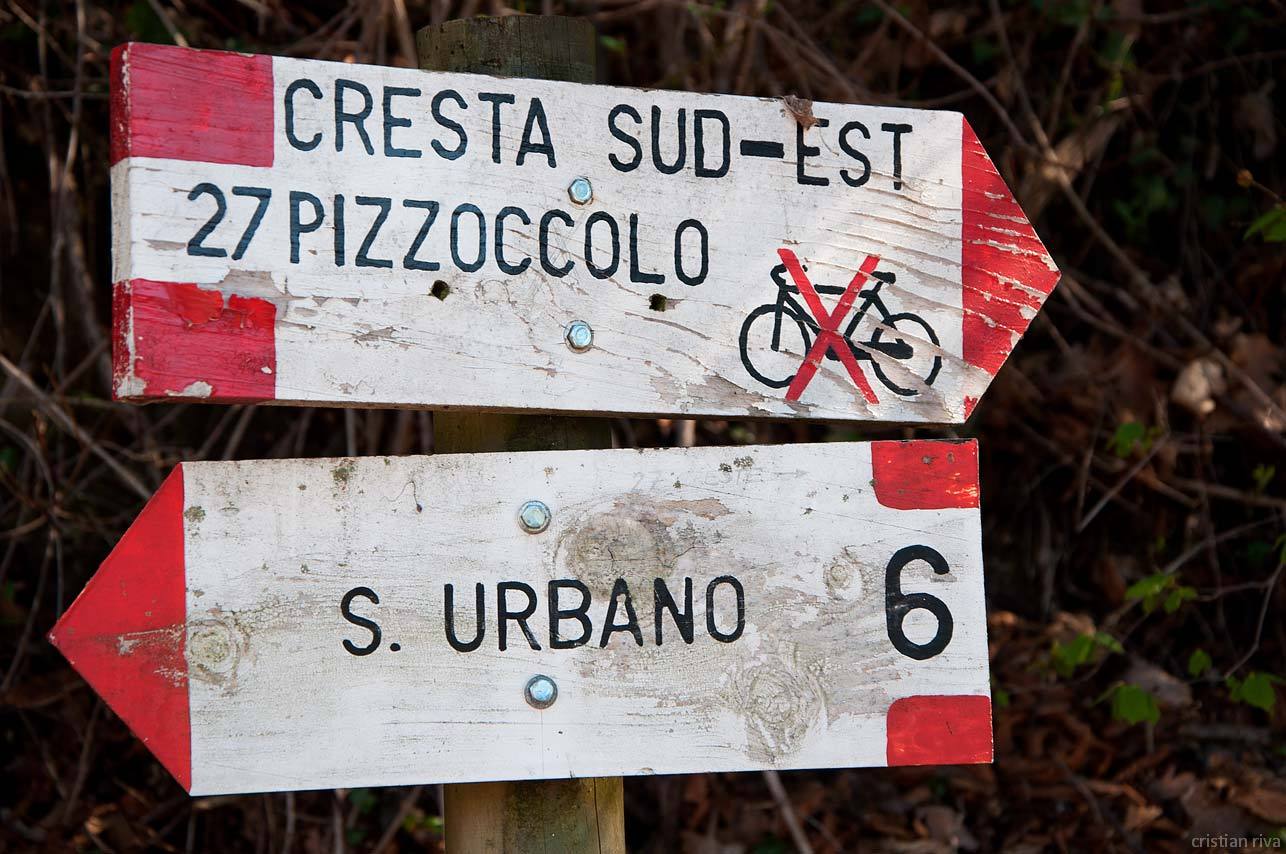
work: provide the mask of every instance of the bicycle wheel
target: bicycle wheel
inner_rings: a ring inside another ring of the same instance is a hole
[[[942,366],[942,359],[939,354],[922,345],[927,342],[936,348],[939,343],[937,336],[927,322],[918,316],[910,313],[891,314],[880,324],[876,326],[870,340],[874,373],[882,384],[895,393],[904,396],[916,396],[920,389],[904,387],[890,379],[881,365],[881,360],[890,357],[887,342],[884,347],[879,346],[883,336],[890,343],[896,342],[899,346],[895,350],[907,351],[905,355],[893,356],[902,370],[893,372],[901,379],[904,371],[922,380],[925,386],[932,385]]]
[[[808,351],[811,341],[806,325],[788,308],[780,308],[775,304],[765,304],[753,310],[743,323],[740,333],[740,352],[743,364],[752,377],[761,383],[772,388],[782,388],[789,385]],[[774,318],[780,309],[782,316],[777,346],[773,347]]]

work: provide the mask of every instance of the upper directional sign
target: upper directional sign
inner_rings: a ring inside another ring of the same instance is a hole
[[[51,640],[192,794],[490,780],[991,761],[991,720],[975,443],[920,441],[643,451],[620,450],[182,464],[164,484],[51,634]]]
[[[112,105],[116,395],[136,402],[169,398],[671,415],[796,417],[950,423],[964,420],[1058,279],[1058,271],[966,121],[958,113],[639,90],[222,53],[133,44],[114,53]]]

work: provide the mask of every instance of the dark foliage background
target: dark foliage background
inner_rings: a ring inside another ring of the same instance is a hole
[[[190,406],[135,408],[110,402],[106,64],[113,45],[132,39],[361,62],[413,65],[413,27],[478,13],[551,12],[591,16],[600,29],[605,80],[627,85],[959,109],[968,115],[1066,275],[962,434],[983,439],[985,528],[998,752],[994,767],[783,773],[784,793],[756,773],[628,780],[628,833],[633,850],[691,852],[1040,850],[1183,850],[1209,835],[1282,836],[1286,818],[1285,754],[1279,684],[1286,645],[1282,575],[1286,560],[1286,403],[1282,109],[1286,8],[1282,3],[998,0],[989,3],[618,0],[514,3],[443,0],[135,0],[131,2],[2,0],[0,13],[0,850],[407,851],[441,847],[434,787],[189,799],[42,638],[164,476],[178,460],[431,452],[433,422],[427,413]],[[822,425],[622,420],[612,424],[619,445],[724,444],[857,438],[856,432]],[[862,438],[913,431],[867,430]]]

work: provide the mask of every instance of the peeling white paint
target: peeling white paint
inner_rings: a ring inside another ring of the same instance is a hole
[[[208,382],[201,380],[193,382],[177,393],[170,393],[171,396],[180,397],[209,398],[214,390]]]

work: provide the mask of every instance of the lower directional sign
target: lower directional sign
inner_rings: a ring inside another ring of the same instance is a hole
[[[192,794],[445,782],[808,767],[988,762],[992,748],[975,443],[917,441],[648,451],[633,450],[181,464],[163,485],[50,636],[54,643]]]

